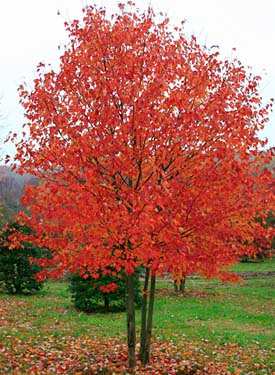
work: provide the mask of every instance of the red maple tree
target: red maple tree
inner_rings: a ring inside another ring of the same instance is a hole
[[[181,27],[172,30],[166,18],[156,17],[152,9],[143,13],[130,3],[120,4],[118,13],[108,19],[104,9],[90,6],[84,10],[83,20],[65,24],[71,40],[60,59],[60,69],[46,72],[43,63],[39,67],[33,90],[29,91],[22,85],[20,93],[26,116],[26,135],[17,144],[17,170],[37,176],[40,180],[40,185],[28,187],[23,201],[29,212],[24,221],[36,231],[33,241],[52,250],[56,275],[65,270],[98,277],[98,272],[124,272],[128,287],[127,312],[129,367],[135,367],[135,347],[136,343],[133,274],[138,266],[144,266],[146,271],[143,299],[140,355],[144,365],[149,360],[156,273],[166,272],[181,273],[186,270],[199,273],[205,276],[226,278],[223,267],[234,262],[243,254],[254,253],[253,240],[255,233],[265,235],[266,229],[255,220],[255,216],[264,218],[271,205],[270,173],[261,166],[269,160],[269,154],[258,152],[264,143],[258,137],[258,131],[267,124],[269,108],[262,105],[258,89],[259,78],[250,74],[238,60],[223,60],[217,51],[200,46],[195,37],[186,38]]]

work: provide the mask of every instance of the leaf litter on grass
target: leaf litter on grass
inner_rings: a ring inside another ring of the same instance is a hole
[[[0,344],[0,375],[11,374],[15,375],[28,374],[51,374],[100,375],[125,374],[129,373],[127,366],[127,346],[118,339],[101,340],[97,338],[81,337],[77,338],[69,337],[58,338],[50,336],[38,341],[24,341],[14,337],[10,337],[9,345]],[[171,341],[164,341],[154,340],[152,348],[152,356],[150,364],[144,368],[138,360],[135,374],[170,375],[233,375],[272,374],[272,367],[267,365],[269,353],[256,347],[242,348],[236,344],[214,345],[206,340],[194,342],[185,341],[175,344]]]

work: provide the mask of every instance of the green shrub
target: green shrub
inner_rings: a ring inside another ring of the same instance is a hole
[[[0,255],[0,285],[8,294],[31,294],[41,289],[42,287],[42,282],[38,282],[35,277],[36,273],[42,269],[37,265],[30,261],[30,257],[35,258],[49,257],[49,252],[46,250],[40,249],[33,246],[27,242],[21,244],[20,248],[9,248],[10,243],[9,238],[10,235],[16,232],[27,234],[31,233],[29,229],[16,223],[9,224],[1,234]]]
[[[70,282],[69,287],[74,305],[77,309],[88,313],[93,312],[125,311],[126,295],[126,285],[125,280],[122,275],[114,276],[106,275],[102,275],[97,279],[90,277],[84,278],[77,274],[73,274],[70,278]],[[135,279],[135,301],[137,306],[141,306],[141,298],[139,276],[137,273]]]

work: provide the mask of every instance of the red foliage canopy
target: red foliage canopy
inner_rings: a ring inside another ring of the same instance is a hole
[[[236,60],[221,60],[218,51],[201,47],[194,37],[186,38],[182,29],[171,30],[168,20],[156,17],[152,10],[146,13],[121,5],[118,13],[108,18],[103,9],[88,6],[84,11],[83,21],[74,21],[66,26],[71,40],[60,60],[60,68],[56,71],[44,72],[45,66],[40,64],[32,92],[20,87],[21,100],[25,109],[27,134],[17,144],[17,159],[22,173],[30,173],[41,179],[40,185],[27,188],[23,203],[30,209],[30,215],[24,218],[36,232],[34,241],[53,250],[54,264],[64,270],[89,272],[96,276],[97,269],[106,269],[111,265],[116,272],[124,268],[129,274],[139,265],[151,266],[153,270],[196,271],[208,276],[218,275],[222,266],[231,263],[244,253],[252,252],[255,233],[265,235],[265,230],[254,218],[265,213],[271,206],[270,173],[261,166],[270,159],[268,153],[260,153],[259,149],[263,144],[256,134],[268,123],[268,106],[263,107],[258,90],[259,77],[254,77]]]

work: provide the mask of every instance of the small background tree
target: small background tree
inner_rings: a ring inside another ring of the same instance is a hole
[[[0,283],[5,291],[11,294],[31,294],[38,291],[42,288],[43,282],[37,280],[36,276],[41,269],[42,268],[32,261],[33,259],[49,257],[49,252],[36,247],[27,242],[17,242],[15,238],[18,234],[18,232],[23,233],[26,235],[30,234],[30,230],[26,227],[20,225],[16,223],[6,225],[1,234],[0,257]]]
[[[114,276],[110,275],[99,275],[96,279],[86,274],[81,276],[78,274],[74,274],[69,277],[70,282],[70,286],[69,288],[72,295],[72,299],[75,307],[80,310],[88,313],[95,312],[125,311],[126,307],[126,289],[125,276],[121,275]],[[140,284],[138,274],[136,274],[134,279],[135,289],[135,302],[137,306],[141,306]]]

